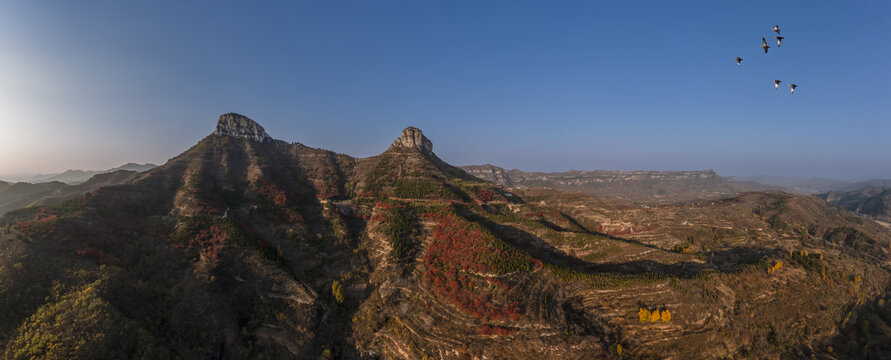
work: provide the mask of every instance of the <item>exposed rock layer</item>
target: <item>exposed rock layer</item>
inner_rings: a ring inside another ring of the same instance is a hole
[[[400,138],[396,139],[390,147],[392,149],[405,148],[412,149],[416,149],[424,153],[432,153],[433,143],[426,137],[425,137],[420,129],[413,127],[408,127],[403,130]]]
[[[214,135],[235,137],[240,138],[245,138],[261,142],[266,142],[274,140],[265,132],[264,128],[254,121],[247,117],[236,113],[228,113],[220,116]]]

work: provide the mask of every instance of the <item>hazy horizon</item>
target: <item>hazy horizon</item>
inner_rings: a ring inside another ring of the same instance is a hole
[[[28,174],[62,172],[68,169],[103,170],[131,162],[162,164],[211,132],[220,113],[239,112],[259,122],[275,138],[362,157],[380,154],[406,125],[420,127],[433,142],[436,154],[454,165],[489,164],[528,171],[605,170],[714,170],[723,176],[792,176],[855,180],[891,177],[891,108],[887,104],[891,72],[881,60],[891,57],[891,46],[875,40],[891,34],[891,3],[878,1],[833,4],[805,2],[687,3],[641,2],[608,4],[507,2],[427,4],[408,2],[350,2],[348,7],[325,3],[273,3],[261,8],[217,2],[125,3],[103,1],[86,3],[0,3],[0,155],[0,179]],[[780,24],[786,41],[765,55],[756,47],[774,24]],[[769,83],[775,78],[800,85],[794,95]],[[732,59],[738,55],[745,59],[739,68]]]

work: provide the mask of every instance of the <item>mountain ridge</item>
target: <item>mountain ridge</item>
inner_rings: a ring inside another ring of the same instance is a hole
[[[0,343],[6,358],[131,358],[260,359],[481,358],[730,358],[735,356],[804,358],[818,354],[853,354],[880,338],[883,312],[891,277],[885,269],[891,232],[813,197],[761,192],[657,206],[639,206],[629,202],[545,189],[508,190],[478,179],[438,158],[419,129],[405,131],[380,155],[358,158],[256,135],[254,131],[211,134],[157,168],[134,175],[122,184],[102,187],[59,204],[15,210],[0,217]],[[871,354],[891,350],[872,344]],[[815,329],[799,334],[776,329]],[[852,312],[851,323],[838,321]]]
[[[105,173],[109,173],[122,170],[128,171],[141,172],[150,170],[158,165],[148,163],[144,164],[132,163],[128,163],[114,168],[103,170],[85,170],[69,169],[61,173],[39,174],[21,178],[17,181],[12,182],[20,182],[37,183],[59,181],[71,185],[76,185],[88,180],[93,176]]]
[[[570,170],[561,172],[526,172],[518,169],[506,170],[493,164],[459,166],[467,172],[484,180],[493,182],[499,185],[511,188],[531,188],[535,187],[552,188],[565,191],[581,191],[592,195],[618,198],[635,202],[659,204],[738,194],[742,192],[768,190],[773,188],[752,183],[731,181],[721,177],[713,170],[661,171]]]

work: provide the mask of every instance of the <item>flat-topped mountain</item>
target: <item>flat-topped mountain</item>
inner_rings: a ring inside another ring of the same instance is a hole
[[[0,217],[0,344],[5,358],[149,359],[440,359],[737,358],[795,358],[859,356],[864,348],[879,357],[891,354],[884,329],[888,327],[891,275],[886,268],[891,234],[884,227],[810,196],[758,193],[654,207],[541,188],[509,191],[449,165],[432,152],[432,142],[417,129],[408,127],[385,152],[365,159],[272,139],[249,119],[228,114],[219,122],[225,126],[159,167],[58,204],[15,210]]]
[[[616,171],[603,170],[583,171],[574,170],[563,172],[526,172],[516,169],[508,170],[492,165],[481,165],[461,166],[462,169],[479,178],[510,188],[549,188],[567,191],[581,191],[592,195],[617,198],[642,203],[665,203],[717,197],[751,191],[766,190],[770,187],[749,182],[734,182],[721,177],[713,170],[695,171]]]

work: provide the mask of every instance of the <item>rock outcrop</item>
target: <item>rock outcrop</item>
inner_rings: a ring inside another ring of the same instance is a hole
[[[401,132],[401,137],[397,139],[391,144],[390,149],[415,149],[423,153],[432,154],[433,143],[429,139],[425,137],[420,129],[413,127],[408,127]]]
[[[220,136],[226,136],[251,139],[252,140],[262,142],[268,142],[274,140],[265,132],[264,128],[254,121],[247,117],[236,113],[228,113],[220,116],[216,129],[213,134]]]

